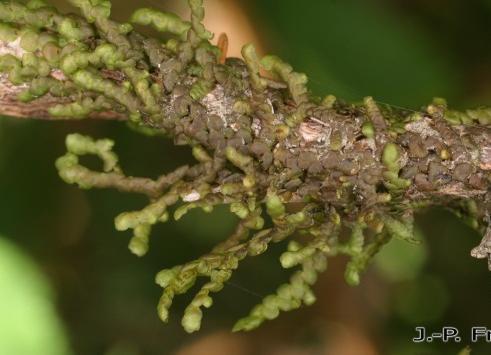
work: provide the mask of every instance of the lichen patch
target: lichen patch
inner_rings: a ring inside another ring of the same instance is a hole
[[[212,115],[216,115],[221,118],[225,126],[230,126],[234,128],[229,121],[232,115],[233,111],[233,103],[230,99],[230,96],[226,95],[223,86],[219,85],[215,85],[217,86],[203,98],[201,102],[205,107],[208,114]]]
[[[431,120],[426,117],[422,119],[414,122],[409,123],[404,126],[407,131],[419,134],[424,140],[428,137],[436,137],[434,138],[440,137],[440,134],[434,129],[430,126]]]
[[[486,170],[491,170],[491,146],[486,146],[482,148],[480,154],[480,165],[481,169]]]
[[[25,50],[21,48],[20,44],[21,38],[19,37],[12,42],[8,42],[0,40],[0,56],[6,55],[9,54],[14,56],[20,59],[26,52]]]

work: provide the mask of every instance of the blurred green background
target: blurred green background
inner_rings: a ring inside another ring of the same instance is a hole
[[[61,182],[54,167],[54,160],[64,153],[64,136],[72,131],[114,139],[126,173],[153,177],[191,160],[189,151],[157,138],[144,137],[115,122],[42,122],[1,118],[0,123],[0,355],[102,354],[106,355],[201,354],[321,354],[344,355],[393,354],[400,355],[455,354],[468,343],[471,326],[491,326],[491,276],[484,262],[470,258],[469,251],[481,238],[446,211],[432,209],[418,216],[418,231],[425,244],[417,247],[393,241],[378,257],[359,288],[346,287],[342,277],[345,260],[334,260],[315,288],[319,301],[313,306],[284,315],[249,334],[231,334],[229,330],[236,319],[288,277],[277,261],[282,246],[273,247],[266,255],[244,262],[227,287],[215,297],[215,304],[205,315],[201,332],[187,336],[178,324],[189,295],[180,297],[172,309],[170,324],[164,325],[158,319],[155,308],[161,291],[152,281],[158,270],[191,260],[205,252],[232,230],[235,222],[225,208],[208,215],[196,210],[177,223],[171,222],[154,229],[149,255],[139,260],[127,251],[128,234],[114,231],[113,219],[119,212],[143,208],[145,199],[112,191],[83,191]],[[491,1],[487,0],[369,0],[267,0],[208,0],[210,7],[224,10],[213,18],[213,29],[231,21],[236,33],[246,33],[266,52],[275,52],[309,75],[312,90],[317,94],[331,93],[354,102],[369,94],[379,101],[417,110],[435,96],[444,96],[456,108],[491,104]],[[425,326],[435,331],[445,325],[457,327],[462,332],[463,344],[413,344],[414,326]],[[185,13],[185,0],[139,1],[131,5],[114,4],[115,18],[124,20],[134,7],[151,6]],[[483,342],[473,345],[473,354],[490,354],[491,345]],[[67,8],[62,0],[52,2]]]

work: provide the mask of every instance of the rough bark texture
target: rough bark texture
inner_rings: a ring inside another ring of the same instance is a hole
[[[202,288],[188,308],[182,324],[189,332],[199,329],[202,307],[212,306],[209,293],[218,291],[244,257],[264,252],[270,242],[280,241],[297,232],[309,236],[305,245],[292,242],[280,261],[284,267],[303,266],[292,279],[235,326],[237,330],[250,329],[286,310],[314,302],[309,286],[315,281],[315,274],[324,269],[326,256],[345,254],[351,257],[346,272],[347,282],[358,284],[358,275],[381,246],[394,236],[415,243],[412,233],[413,212],[423,207],[436,205],[450,208],[485,236],[471,254],[476,258],[487,258],[491,270],[491,230],[489,226],[491,207],[491,111],[484,108],[462,112],[448,110],[443,100],[437,99],[419,114],[378,105],[370,96],[361,104],[344,103],[331,96],[321,99],[310,96],[306,88],[307,78],[276,57],[268,56],[259,61],[251,44],[244,47],[243,59],[225,58],[223,43],[217,48],[208,43],[211,36],[201,24],[203,13],[200,1],[190,0],[192,19],[186,22],[170,14],[145,9],[137,11],[132,19],[133,23],[150,25],[177,37],[165,43],[142,36],[128,26],[112,22],[108,17],[108,2],[72,0],[86,18],[64,16],[43,5],[25,7],[11,2],[0,4],[0,72],[0,114],[43,119],[82,118],[128,119],[142,129],[164,132],[178,144],[190,145],[198,162],[196,166],[182,168],[155,181],[124,176],[109,141],[73,135],[67,138],[68,153],[56,162],[62,179],[86,187],[114,187],[124,191],[140,192],[150,196],[150,204],[141,211],[124,213],[116,218],[116,229],[135,231],[129,248],[138,256],[146,253],[151,225],[168,219],[168,208],[180,200],[185,203],[173,213],[177,220],[189,209],[199,207],[209,211],[216,204],[229,204],[232,211],[242,219],[234,234],[211,252],[196,261],[161,272],[156,280],[165,290],[159,306],[160,318],[167,320],[167,310],[176,294],[185,293],[199,275],[212,280]],[[78,155],[96,154],[105,162],[104,172],[94,172],[78,164]],[[273,226],[265,229],[261,206],[265,207]]]
[[[18,94],[25,90],[25,85],[13,85],[9,80],[7,74],[0,74],[0,115],[18,118],[35,119],[44,119],[49,120],[60,119],[60,117],[53,117],[48,111],[50,107],[54,107],[58,104],[65,104],[69,102],[67,99],[52,96],[48,94],[31,102],[22,102],[18,100]],[[125,115],[115,112],[107,111],[105,112],[98,112],[90,114],[87,118],[96,119],[125,120],[127,119]],[[2,47],[7,43],[0,41],[0,54],[2,49]]]

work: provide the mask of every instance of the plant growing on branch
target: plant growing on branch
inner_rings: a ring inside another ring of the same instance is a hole
[[[0,115],[47,119],[74,119],[97,118],[126,120],[128,124],[148,134],[160,134],[174,140],[176,145],[189,145],[197,162],[191,166],[183,166],[154,180],[125,175],[113,150],[114,141],[71,134],[66,139],[67,153],[56,161],[56,166],[62,179],[83,188],[110,188],[147,195],[150,203],[139,210],[121,213],[115,220],[116,230],[133,232],[128,248],[139,257],[148,251],[152,227],[171,218],[178,220],[195,207],[208,212],[225,203],[240,220],[233,234],[200,258],[158,273],[155,280],[164,290],[157,308],[160,318],[167,322],[174,297],[188,291],[200,277],[207,279],[184,312],[182,324],[187,332],[200,329],[203,308],[211,307],[213,293],[220,291],[243,259],[265,253],[270,244],[290,240],[279,261],[284,268],[298,267],[289,280],[236,323],[234,330],[250,330],[286,311],[314,303],[315,299],[311,287],[331,256],[348,255],[345,277],[349,285],[357,285],[363,272],[374,255],[393,237],[417,244],[413,231],[413,214],[427,206],[443,206],[454,212],[483,235],[482,242],[471,251],[473,257],[487,259],[491,270],[491,109],[481,108],[461,112],[450,110],[443,99],[435,99],[420,113],[379,106],[370,96],[361,103],[346,103],[329,94],[324,98],[314,97],[307,89],[307,77],[276,56],[258,57],[252,43],[243,47],[242,59],[226,57],[226,37],[222,37],[217,47],[210,42],[213,36],[203,25],[204,12],[201,0],[188,0],[192,18],[188,22],[173,14],[146,8],[135,11],[128,23],[118,23],[110,19],[111,2],[104,0],[69,0],[82,15],[61,14],[40,0],[31,0],[25,5],[11,1],[0,3]],[[170,37],[167,41],[147,37],[134,30],[133,25],[150,26]],[[95,155],[104,162],[102,171],[91,170],[80,163],[80,156]]]

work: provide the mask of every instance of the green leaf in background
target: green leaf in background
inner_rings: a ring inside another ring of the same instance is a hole
[[[63,327],[54,307],[53,296],[47,281],[35,264],[14,245],[5,238],[0,237],[0,354],[25,355],[64,355],[71,354]]]
[[[426,244],[423,243],[418,245],[410,244],[404,241],[398,239],[394,239],[384,247],[374,259],[374,263],[378,271],[389,281],[394,282],[410,280],[416,278],[422,269],[427,259],[427,249]],[[415,230],[415,238],[422,241],[421,233],[417,230]]]

